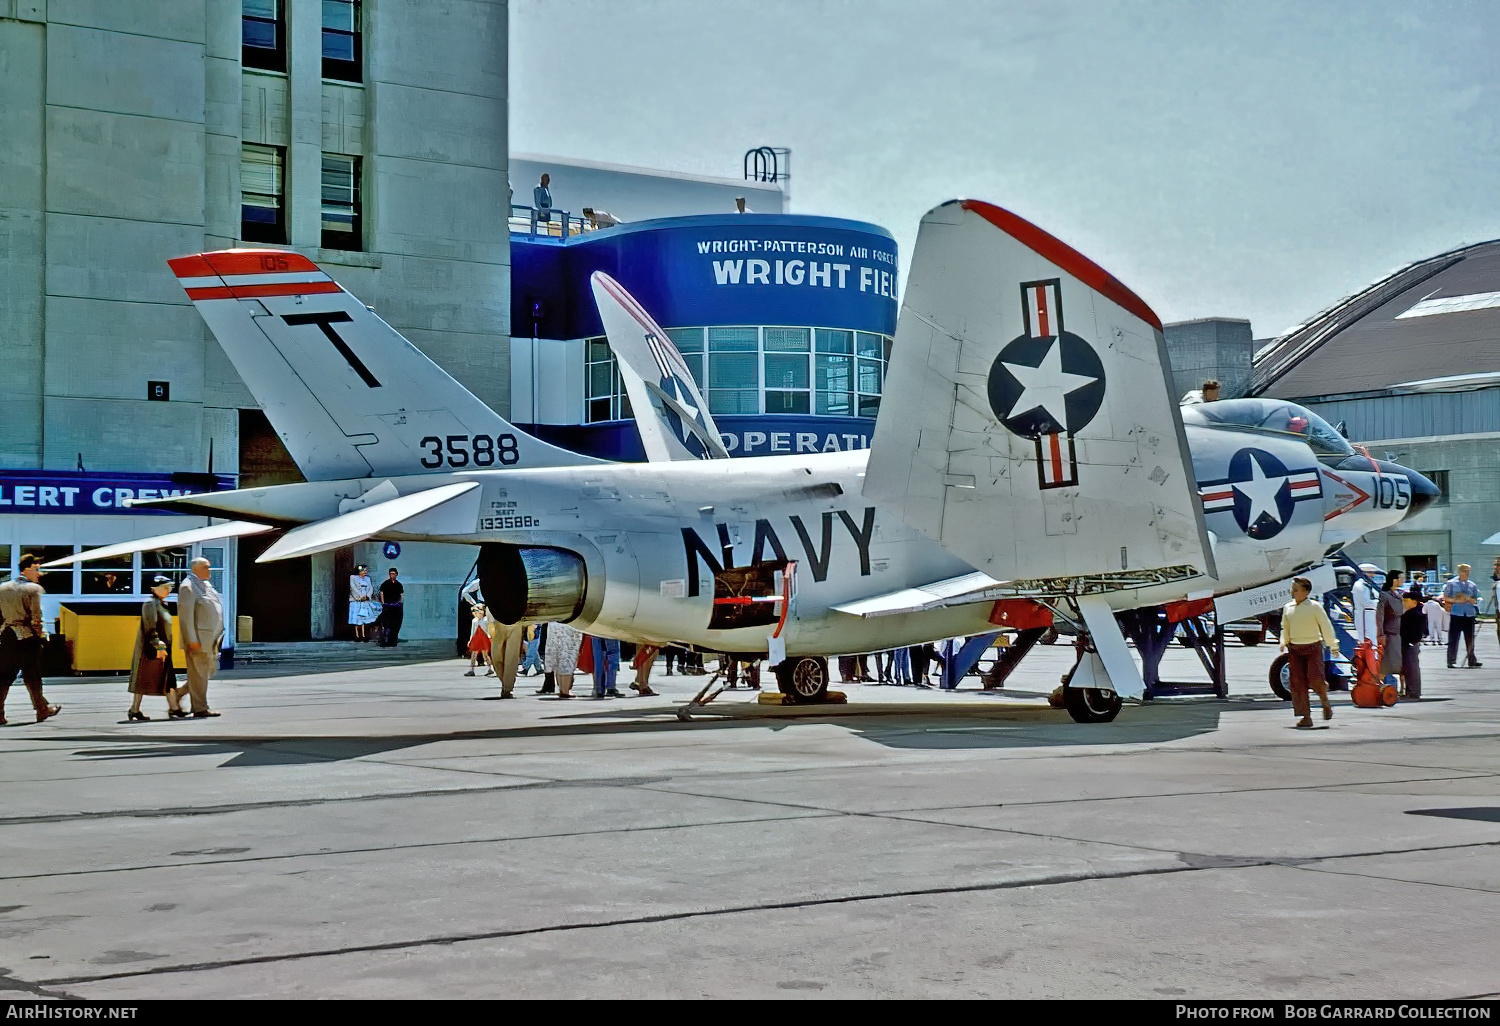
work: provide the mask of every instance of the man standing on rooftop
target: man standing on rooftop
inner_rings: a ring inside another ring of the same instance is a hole
[[[536,213],[536,219],[540,222],[550,222],[553,202],[549,187],[550,181],[550,175],[544,172],[540,177],[539,184],[534,188],[533,197],[533,203]]]

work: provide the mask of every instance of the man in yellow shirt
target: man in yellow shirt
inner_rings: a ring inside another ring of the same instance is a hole
[[[1317,693],[1322,705],[1324,720],[1331,719],[1333,714],[1328,698],[1324,670],[1324,646],[1335,647],[1337,640],[1331,623],[1321,602],[1310,602],[1311,581],[1304,577],[1296,577],[1292,584],[1293,601],[1282,607],[1281,648],[1288,652],[1293,708],[1299,719],[1295,726],[1300,729],[1310,729],[1314,726],[1310,715],[1309,686]]]

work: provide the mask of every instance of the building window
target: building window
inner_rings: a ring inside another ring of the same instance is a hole
[[[361,160],[357,157],[323,154],[321,186],[322,218],[321,244],[324,248],[357,251],[362,250],[361,202],[360,198]]]
[[[87,562],[82,572],[82,594],[100,595],[135,594],[139,593],[134,574],[134,558],[131,553],[106,559]],[[82,545],[83,550],[99,547],[107,543],[101,541],[96,544]]]
[[[878,413],[892,338],[877,333],[781,326],[756,326],[665,329],[706,398],[712,415],[817,415],[874,418]],[[586,424],[632,417],[627,397],[623,392],[616,363],[604,337],[586,341]]]
[[[282,72],[286,71],[285,10],[283,0],[242,0],[242,62],[244,66]]]
[[[632,418],[632,412],[628,397],[624,392],[615,358],[605,338],[594,338],[586,342],[587,359],[585,371],[586,391],[585,423],[597,423]]]
[[[63,567],[43,572],[38,582],[47,593],[54,595],[65,595],[77,594],[75,587],[75,574],[78,569],[78,563],[71,566]],[[35,555],[44,563],[72,555],[78,550],[74,545],[50,545],[22,544],[18,550],[17,556],[29,554]]]
[[[322,0],[322,76],[327,78],[356,82],[362,81],[362,51],[360,29],[360,0]]]
[[[707,387],[703,364],[704,360],[704,328],[675,328],[665,330],[691,372],[695,383],[701,391]]]
[[[1450,503],[1449,486],[1451,473],[1447,470],[1432,470],[1430,471],[1422,471],[1423,475],[1433,482],[1440,491],[1440,495],[1434,500],[1433,505],[1446,505]]]
[[[285,202],[285,163],[284,148],[242,143],[241,185],[242,189],[242,213],[241,236],[245,241],[286,243]]]
[[[225,583],[224,578],[228,548],[222,545],[201,546],[200,555],[209,561],[210,571],[209,583],[222,594],[225,590]]]
[[[707,333],[709,391],[707,396],[710,412],[714,414],[760,414],[760,372],[759,329],[755,327],[709,327]]]
[[[173,578],[174,591],[188,575],[188,548],[180,547],[141,553],[141,566],[142,588],[149,588],[149,582],[154,576],[165,575]]]
[[[764,329],[764,356],[765,412],[769,414],[808,414],[811,410],[811,331],[806,328],[768,327]]]
[[[847,417],[853,415],[854,367],[854,332],[846,330],[818,329],[816,333],[815,371],[816,393],[816,414]]]
[[[856,416],[872,418],[877,417],[883,387],[885,366],[888,358],[888,344],[885,336],[867,332],[858,332],[855,339],[856,361],[855,374],[856,396]]]

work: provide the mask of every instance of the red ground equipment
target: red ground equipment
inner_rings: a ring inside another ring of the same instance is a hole
[[[1353,705],[1364,708],[1376,708],[1395,705],[1398,699],[1397,687],[1384,683],[1384,678],[1379,669],[1380,659],[1374,644],[1367,638],[1357,646],[1352,660],[1357,679],[1350,692]]]

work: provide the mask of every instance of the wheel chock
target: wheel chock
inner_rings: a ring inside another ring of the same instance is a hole
[[[786,695],[778,691],[761,691],[758,700],[758,704],[789,706],[811,704],[847,704],[847,694],[839,691],[829,690],[821,701],[810,703],[794,702],[791,696]]]

